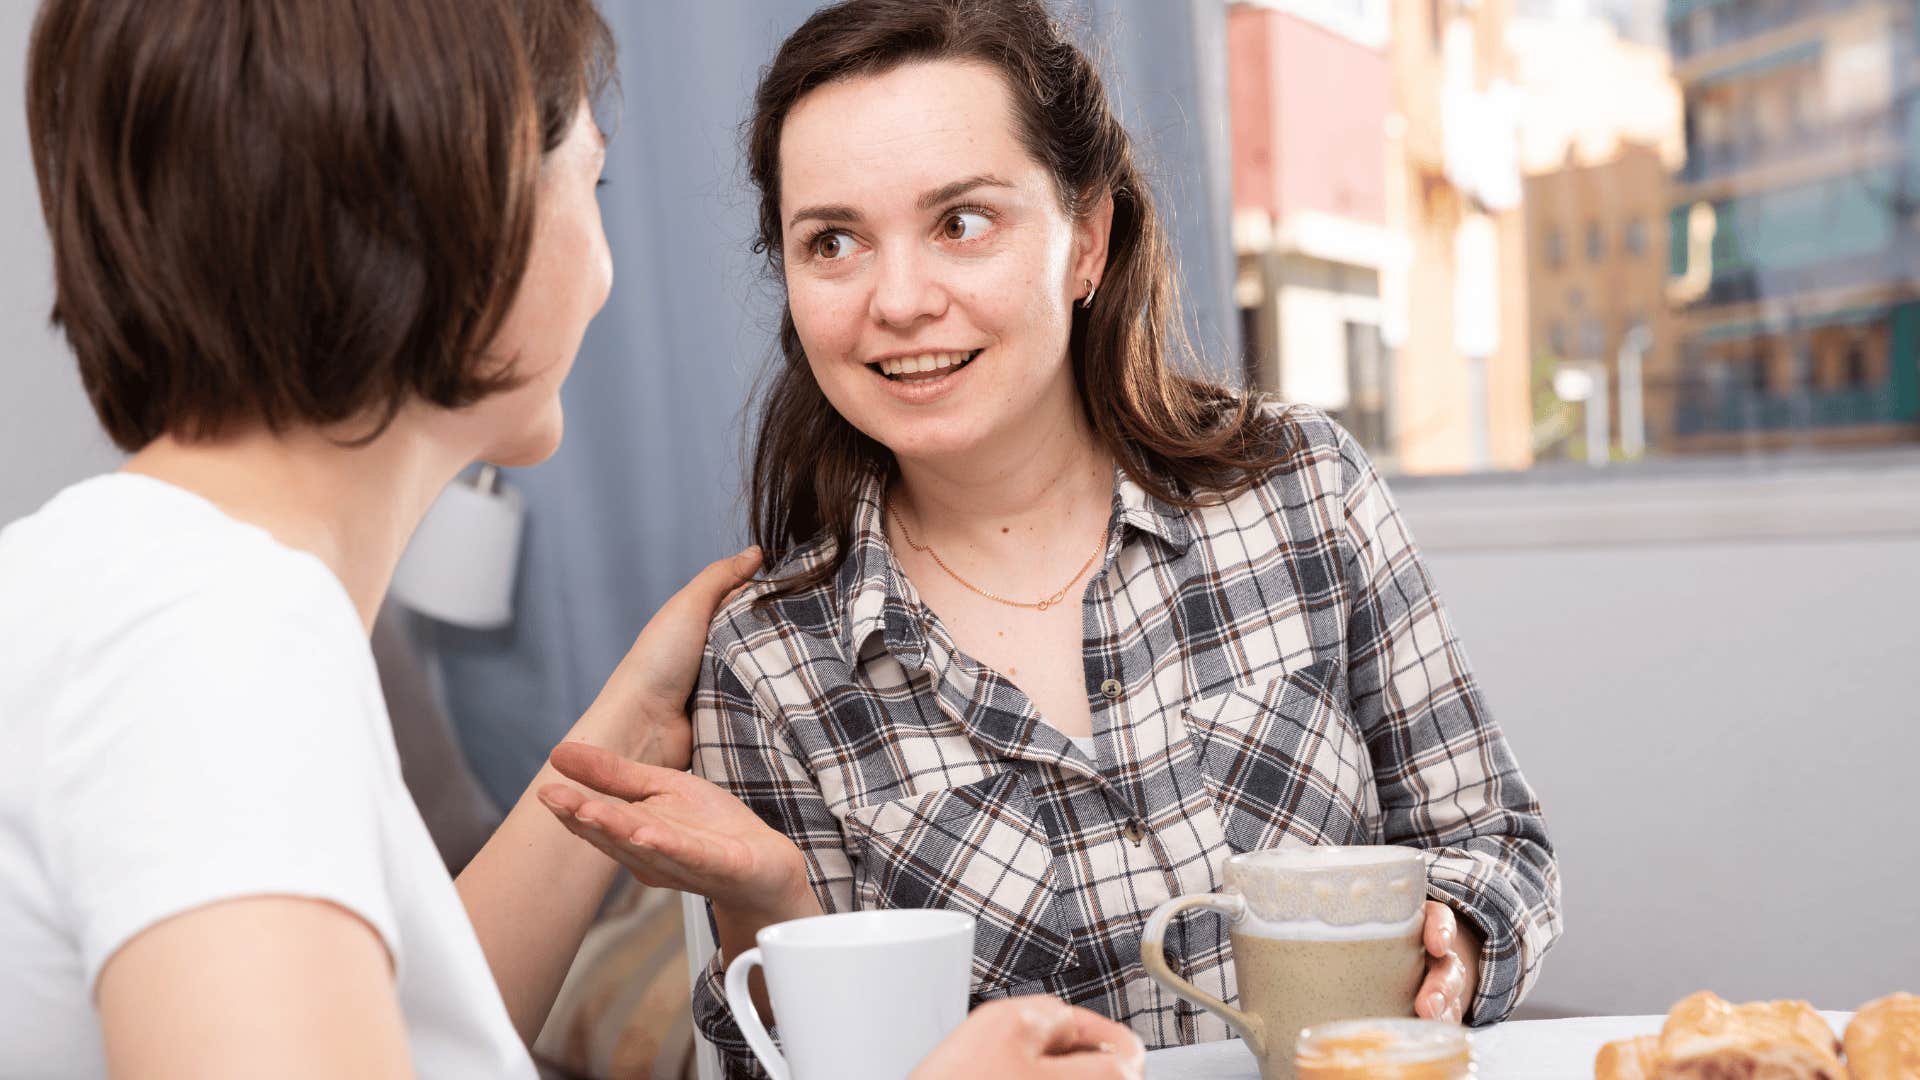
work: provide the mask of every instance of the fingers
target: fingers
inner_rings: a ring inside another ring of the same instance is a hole
[[[1426,902],[1424,938],[1425,948],[1431,957],[1444,957],[1450,955],[1457,935],[1457,921],[1452,909],[1446,904],[1431,900]]]
[[[703,622],[708,621],[721,605],[749,582],[761,563],[761,551],[756,545],[734,555],[711,563],[701,571],[669,601],[668,605],[685,605],[704,613]]]
[[[649,847],[637,844],[609,830],[604,809],[587,809],[607,806],[584,798],[577,792],[559,785],[549,785],[540,792],[542,801],[562,824],[577,837],[587,842],[624,867],[644,884],[696,892],[700,890],[684,864],[674,859],[657,857]],[[575,804],[575,810],[563,808],[569,802]]]
[[[560,784],[547,784],[538,789],[537,798],[564,823],[573,816],[588,799],[576,789]]]
[[[1415,1014],[1422,1018],[1458,1022],[1464,1012],[1465,975],[1464,966],[1458,957],[1451,954],[1444,958],[1436,958],[1429,961],[1427,974],[1415,1000]]]
[[[1137,1080],[1144,1075],[1145,1047],[1128,1028],[1087,1010],[1055,1002],[1054,1007],[1044,1011],[1028,1008],[1028,1025],[1041,1039],[1042,1060],[1037,1063],[1036,1074],[1049,1080]]]
[[[1080,1042],[1079,1022],[1071,1006],[1050,996],[1037,995],[1009,1000],[1005,1010],[1012,1013],[1016,1035],[1024,1054],[1041,1055],[1065,1052],[1097,1044]]]
[[[1094,1050],[1109,1051],[1131,1048],[1139,1042],[1127,1027],[1086,1009],[1068,1006],[1063,1009],[1062,1019],[1054,1022],[1049,1041],[1042,1046],[1046,1054],[1062,1054],[1080,1050]]]
[[[539,790],[538,797],[559,820],[578,835],[591,840],[637,872],[643,871],[681,881],[702,881],[714,871],[716,843],[711,835],[699,835],[654,813],[643,804],[609,802],[590,798],[564,785],[548,785]],[[693,891],[708,891],[705,884]]]
[[[1106,1048],[1044,1059],[1036,1065],[1032,1074],[1047,1080],[1141,1080],[1145,1075],[1145,1050],[1137,1038],[1129,1031],[1125,1043]]]
[[[561,743],[550,754],[549,761],[562,775],[595,791],[624,800],[641,800],[671,790],[675,778],[684,775],[676,771],[629,761],[606,750],[583,743],[570,741]]]

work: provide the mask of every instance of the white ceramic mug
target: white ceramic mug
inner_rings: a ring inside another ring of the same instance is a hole
[[[726,969],[726,997],[746,1039],[773,1080],[901,1080],[966,1018],[974,938],[974,918],[961,913],[937,910],[887,909],[830,914],[767,926],[756,935],[757,947],[739,954]],[[748,977],[754,966],[764,966],[770,1002],[786,1054],[783,1058],[759,1018],[749,992]]]

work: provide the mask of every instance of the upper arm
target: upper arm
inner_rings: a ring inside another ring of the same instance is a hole
[[[710,646],[693,700],[692,721],[694,732],[693,771],[733,794],[766,823],[793,841],[806,862],[809,879],[826,911],[847,910],[851,907],[851,868],[839,819],[831,812],[811,770],[792,745],[783,727],[773,724],[732,666]]]
[[[1487,825],[1474,821],[1502,808],[1530,807],[1532,798],[1513,767],[1503,738],[1486,710],[1477,683],[1424,562],[1385,483],[1352,436],[1339,431],[1341,498],[1346,521],[1350,601],[1347,639],[1349,684],[1355,721],[1363,731],[1373,758],[1391,840],[1430,843],[1455,842]]]
[[[271,1076],[293,1080],[341,1077],[398,1078],[413,1075],[389,957],[374,928],[344,909],[322,901],[260,895],[215,903],[166,919],[135,935],[108,959],[95,986],[109,1071],[113,1078],[233,1078]]]

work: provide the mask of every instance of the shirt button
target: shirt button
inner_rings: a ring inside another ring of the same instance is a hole
[[[1123,830],[1126,837],[1134,846],[1139,847],[1145,838],[1146,832],[1144,825],[1137,818],[1128,820]]]
[[[1109,700],[1115,700],[1119,698],[1123,691],[1122,685],[1117,679],[1109,678],[1100,683],[1100,693]]]

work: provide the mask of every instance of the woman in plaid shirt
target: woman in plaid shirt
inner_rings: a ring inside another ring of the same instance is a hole
[[[1418,1014],[1483,1023],[1502,1019],[1526,991],[1559,930],[1559,878],[1539,807],[1481,697],[1419,556],[1380,477],[1355,441],[1323,414],[1238,394],[1177,374],[1181,327],[1164,229],[1094,68],[1035,0],[856,0],[820,11],[784,43],[759,85],[747,152],[762,197],[759,241],[787,289],[780,364],[764,406],[753,468],[753,529],[775,570],[715,619],[695,704],[695,770],[718,786],[633,767],[588,778],[633,804],[598,804],[574,824],[649,880],[707,893],[722,950],[696,992],[698,1022],[739,1070],[753,1066],[721,993],[720,972],[763,925],[803,915],[877,907],[949,907],[977,916],[976,996],[1045,991],[1128,1024],[1150,1048],[1227,1037],[1225,1025],[1154,984],[1138,962],[1146,916],[1168,897],[1216,889],[1230,854],[1285,844],[1405,844],[1430,853],[1429,974],[1413,1005]],[[1235,994],[1226,927],[1200,914],[1168,936],[1179,974],[1222,999]]]

